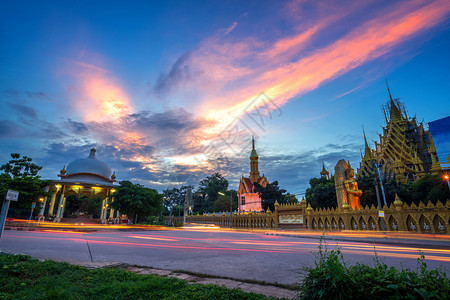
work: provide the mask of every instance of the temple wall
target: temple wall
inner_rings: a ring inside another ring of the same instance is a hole
[[[317,231],[338,230],[373,231],[381,231],[381,220],[378,215],[378,209],[373,206],[369,207],[362,207],[361,210],[352,210],[351,208],[319,209],[314,210],[310,207],[306,207],[306,202],[298,204],[275,205],[275,212],[270,213],[240,214],[234,214],[232,220],[234,228],[257,228],[268,229],[277,228],[319,230]],[[418,205],[413,204],[409,206],[405,203],[397,202],[389,207],[385,206],[383,208],[386,223],[387,231],[404,231],[424,233],[437,233],[450,234],[450,200],[447,200],[445,205],[439,201],[435,206],[430,202],[426,205],[422,202]],[[185,220],[188,222],[206,224],[212,224],[223,227],[229,227],[230,223],[230,215],[218,214],[206,216],[194,216]]]

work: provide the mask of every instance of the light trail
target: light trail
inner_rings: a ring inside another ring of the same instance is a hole
[[[103,245],[113,245],[125,247],[150,248],[158,249],[167,248],[184,251],[188,250],[193,251],[197,250],[206,251],[210,250],[229,251],[241,251],[275,253],[284,253],[288,254],[297,253],[313,252],[320,242],[266,241],[244,239],[222,238],[195,238],[160,235],[125,235],[120,237],[110,236],[114,233],[107,233],[107,236],[90,236],[89,243]],[[390,257],[412,259],[416,260],[421,254],[412,254],[412,252],[421,251],[425,254],[427,260],[431,261],[450,262],[450,250],[446,249],[436,249],[412,247],[383,245],[379,244],[371,245],[367,243],[362,244],[346,242],[332,242],[327,244],[328,248],[335,249],[339,248],[343,254],[355,254],[367,256],[375,256],[375,251],[379,257]],[[37,239],[61,241],[70,241],[78,243],[86,243],[81,235],[86,233],[75,232],[57,231],[50,230],[43,232],[38,231],[24,232],[22,235],[18,232],[6,236],[27,239]],[[138,243],[125,241],[126,238],[161,242],[156,244],[150,243]],[[198,245],[198,243],[211,243],[213,244],[222,243],[222,245],[209,247]],[[236,247],[232,245],[246,245],[249,247]],[[63,237],[67,234],[70,237]],[[255,235],[255,239],[259,237]]]
[[[155,240],[168,241],[172,241],[177,242],[180,240],[178,239],[165,238],[153,237],[137,236],[128,236],[132,238],[143,239]]]
[[[415,254],[403,254],[388,252],[383,252],[383,256],[389,257],[406,258],[417,260],[422,255],[418,254],[414,255]],[[426,255],[424,260],[428,261],[432,260],[433,261],[450,262],[450,257],[437,256],[431,255]],[[342,253],[347,254],[354,254],[367,255],[367,252],[363,251],[351,250],[346,250],[346,251]],[[380,256],[382,255],[377,255]]]

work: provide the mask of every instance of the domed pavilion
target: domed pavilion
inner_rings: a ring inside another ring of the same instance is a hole
[[[63,217],[67,196],[74,195],[79,198],[86,196],[91,199],[95,197],[101,197],[102,201],[100,217],[102,223],[106,223],[110,220],[118,221],[120,217],[119,212],[116,212],[116,217],[114,210],[108,205],[114,201],[113,195],[115,191],[116,174],[112,173],[110,168],[105,162],[101,161],[96,158],[96,149],[92,148],[88,157],[74,160],[67,165],[67,170],[64,166],[58,175],[61,180],[56,180],[46,187],[46,191],[51,191],[51,199],[46,217],[52,218],[56,222],[60,222]],[[44,214],[47,198],[45,198],[39,214],[39,219],[44,219]]]

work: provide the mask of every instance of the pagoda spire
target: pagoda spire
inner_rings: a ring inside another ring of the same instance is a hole
[[[365,146],[364,159],[368,160],[372,160],[372,152],[368,145],[364,129],[364,126],[363,129],[363,133],[365,144]]]
[[[386,78],[385,78],[387,89],[389,95],[390,101],[390,121],[394,121],[392,120],[398,121],[403,119],[402,113],[395,103],[392,97],[387,80]]]
[[[258,156],[255,149],[255,141],[253,135],[252,138],[252,149],[250,157],[250,165],[251,169],[250,174],[250,179],[253,181],[251,182],[256,182],[260,176],[260,174],[258,168]]]

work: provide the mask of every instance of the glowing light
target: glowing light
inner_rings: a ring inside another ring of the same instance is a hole
[[[92,188],[94,191],[94,193],[98,193],[103,189],[100,187],[92,187]]]

